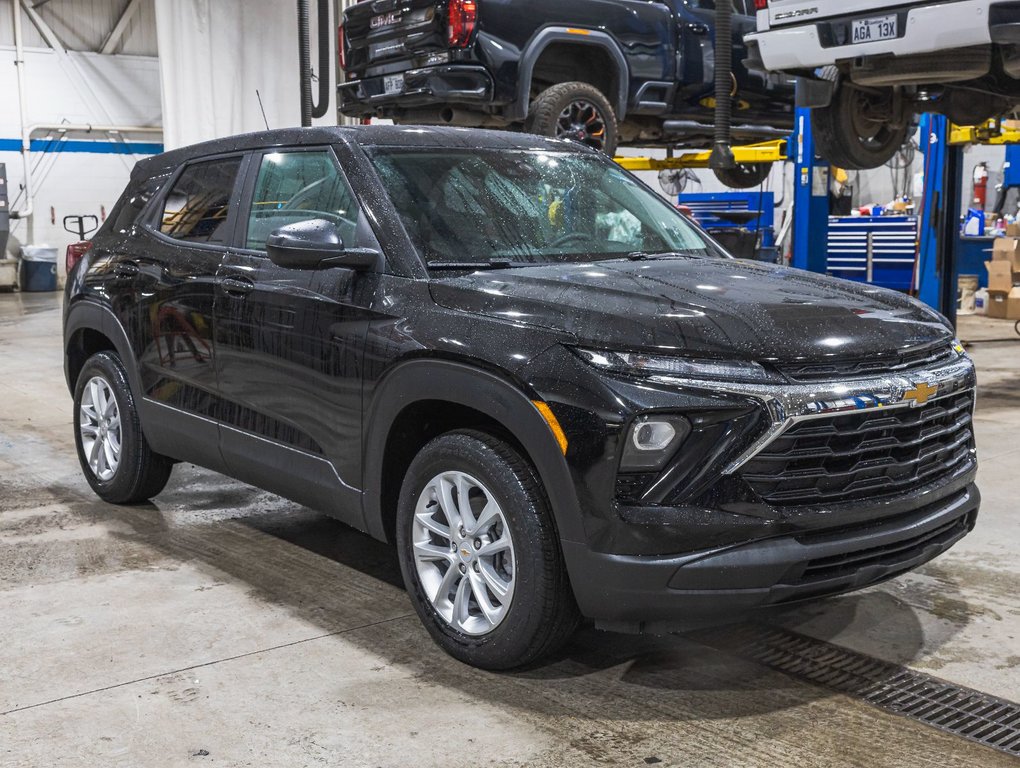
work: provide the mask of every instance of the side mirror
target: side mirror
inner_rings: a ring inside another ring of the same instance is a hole
[[[276,265],[292,269],[322,269],[337,267],[359,270],[369,269],[378,263],[379,253],[370,249],[346,249],[336,224],[323,219],[312,219],[287,225],[272,232],[268,238],[266,246],[269,258]]]

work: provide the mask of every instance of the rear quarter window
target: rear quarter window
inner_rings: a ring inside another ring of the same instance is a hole
[[[163,188],[169,177],[170,173],[165,173],[158,176],[150,178],[138,184],[133,184],[126,190],[113,215],[111,227],[113,232],[125,234],[135,225],[140,215],[151,199]]]

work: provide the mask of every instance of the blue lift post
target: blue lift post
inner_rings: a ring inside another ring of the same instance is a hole
[[[794,161],[794,204],[793,241],[791,266],[824,274],[827,268],[827,250],[830,174],[830,165],[816,156],[811,128],[810,110],[798,108],[796,112],[795,129],[792,140],[790,153]]]
[[[949,141],[949,122],[945,116],[934,114],[926,114],[921,117],[920,134],[924,163],[924,190],[919,247],[918,272],[918,295],[921,300],[941,312],[955,324],[957,300],[957,275],[956,244],[959,234],[960,196],[962,192],[962,147],[951,145]]]

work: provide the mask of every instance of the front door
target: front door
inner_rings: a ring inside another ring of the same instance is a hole
[[[222,450],[232,475],[327,511],[352,524],[361,526],[361,357],[368,317],[359,293],[370,283],[348,269],[299,270],[277,266],[266,255],[266,240],[272,231],[286,225],[318,218],[336,223],[347,246],[379,248],[330,147],[267,150],[253,156],[247,182],[237,247],[229,252],[220,267],[216,330],[218,376],[224,399]]]

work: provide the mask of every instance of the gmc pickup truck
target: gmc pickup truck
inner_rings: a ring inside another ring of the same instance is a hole
[[[500,128],[575,139],[613,155],[620,145],[710,147],[713,135],[715,58],[714,0],[556,0],[362,0],[344,11],[339,43],[341,71],[338,105],[342,115],[358,118],[381,117],[404,123]],[[784,76],[749,70],[741,63],[748,53],[742,38],[755,29],[753,0],[735,0],[732,28],[734,99],[733,139],[739,143],[787,135],[793,127],[793,80]],[[717,171],[722,182],[734,187],[756,186],[769,174],[768,165],[757,165]]]

